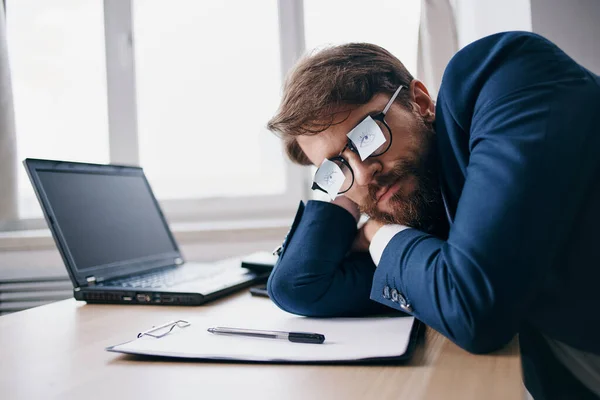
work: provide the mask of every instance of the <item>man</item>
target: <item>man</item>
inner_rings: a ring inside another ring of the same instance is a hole
[[[484,38],[459,51],[448,64],[435,105],[424,85],[412,77],[399,60],[380,47],[367,44],[350,44],[327,49],[301,60],[286,82],[282,104],[268,126],[279,134],[292,161],[318,167],[312,188],[328,193],[334,202],[311,201],[301,208],[281,249],[280,258],[269,280],[268,291],[274,302],[289,312],[310,316],[366,315],[390,307],[415,316],[468,351],[479,354],[500,348],[519,332],[525,383],[535,398],[596,398],[600,391],[600,296],[596,295],[600,281],[600,262],[596,253],[600,233],[600,129],[596,119],[600,111],[600,78],[583,68],[550,42],[532,33],[510,32]],[[360,211],[372,216],[362,229],[356,230]]]

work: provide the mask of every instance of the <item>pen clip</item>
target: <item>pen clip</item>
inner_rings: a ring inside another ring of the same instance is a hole
[[[140,338],[144,336],[149,336],[155,338],[161,338],[165,336],[171,332],[176,326],[180,328],[184,328],[190,326],[191,324],[184,320],[179,320],[173,321],[167,323],[150,329],[145,331],[138,334],[137,337]],[[154,333],[163,329],[167,329],[164,333],[158,334]]]

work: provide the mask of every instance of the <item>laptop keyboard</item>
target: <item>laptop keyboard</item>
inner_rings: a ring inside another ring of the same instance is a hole
[[[199,280],[208,280],[224,273],[223,268],[207,266],[202,268],[196,268],[191,271],[185,269],[185,268],[162,271],[144,275],[115,280],[110,282],[110,286],[119,286],[129,288],[163,288],[173,286],[181,283]]]

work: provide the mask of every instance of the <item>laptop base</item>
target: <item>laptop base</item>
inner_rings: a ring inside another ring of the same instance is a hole
[[[269,274],[255,275],[247,280],[242,281],[235,285],[202,294],[191,292],[183,292],[176,290],[171,291],[167,288],[163,289],[153,289],[133,288],[130,290],[124,290],[119,288],[105,287],[86,287],[74,289],[74,296],[76,300],[83,301],[92,304],[125,304],[148,305],[185,305],[194,306],[201,305],[227,295],[267,280]]]

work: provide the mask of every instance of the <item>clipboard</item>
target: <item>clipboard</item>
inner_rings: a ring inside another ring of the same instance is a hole
[[[389,363],[403,362],[411,358],[423,325],[413,317],[398,313],[362,318],[310,318],[293,315],[280,310],[271,302],[266,299],[250,297],[248,301],[253,303],[252,307],[241,313],[239,309],[218,308],[218,312],[210,313],[206,315],[170,321],[140,332],[134,340],[108,347],[106,351],[133,355],[204,361],[214,360],[239,362],[320,364]],[[326,339],[323,344],[294,343],[284,340],[210,334],[207,328],[221,326],[249,329],[314,332],[324,334]]]

